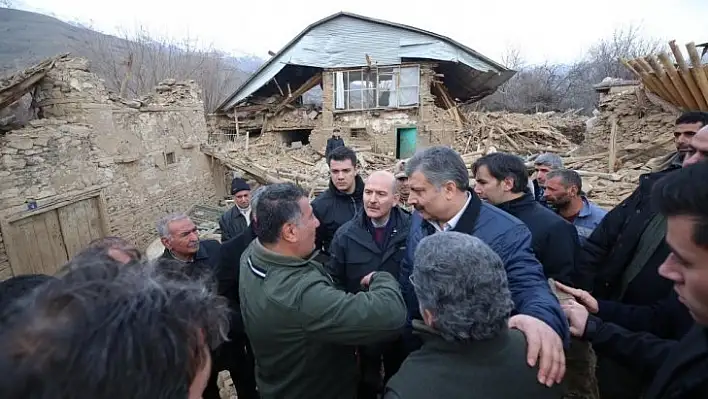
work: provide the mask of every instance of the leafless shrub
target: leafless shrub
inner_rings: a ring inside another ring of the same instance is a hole
[[[138,97],[151,92],[160,81],[169,78],[179,80],[193,79],[201,86],[206,111],[211,111],[244,80],[247,74],[237,68],[233,62],[229,62],[227,55],[214,49],[210,46],[204,46],[189,38],[179,40],[165,36],[161,37],[150,33],[145,28],[139,28],[133,33],[123,31],[117,36],[98,34],[92,35],[87,39],[84,48],[77,49],[77,53],[84,54],[92,61],[93,70],[106,81],[107,87],[128,98]]]
[[[507,110],[515,112],[532,112],[561,111],[569,109],[580,109],[589,114],[596,105],[597,98],[592,86],[607,77],[634,79],[633,75],[623,66],[620,60],[643,56],[663,49],[660,41],[642,36],[640,27],[631,25],[626,28],[615,30],[611,36],[600,40],[589,49],[585,57],[572,64],[556,64],[526,65],[518,48],[509,48],[502,57],[502,62],[509,67],[518,71],[516,75],[492,95],[482,100],[480,107],[491,110]]]

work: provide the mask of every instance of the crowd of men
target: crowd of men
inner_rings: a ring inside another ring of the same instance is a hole
[[[642,175],[637,190],[608,213],[586,198],[579,173],[565,168],[555,153],[536,157],[532,176],[522,158],[508,153],[487,154],[471,165],[472,177],[460,155],[447,146],[427,147],[388,171],[372,172],[365,180],[358,174],[356,154],[335,136],[326,154],[331,177],[329,189],[312,201],[301,187],[286,182],[253,189],[240,177],[232,181],[233,207],[221,217],[222,242],[200,239],[196,225],[184,214],[168,214],[156,223],[165,251],[157,261],[149,261],[132,245],[115,236],[97,240],[67,263],[56,276],[17,276],[0,283],[0,398],[137,398],[219,398],[218,371],[229,370],[240,398],[392,399],[443,398],[708,398],[708,128],[708,113],[690,112],[676,120],[676,152],[659,171]],[[587,374],[579,381],[571,375],[584,367]]]

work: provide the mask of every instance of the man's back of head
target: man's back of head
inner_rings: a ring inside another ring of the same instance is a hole
[[[423,239],[416,249],[415,262],[411,279],[420,304],[425,322],[439,332],[448,341],[467,341],[493,339],[507,329],[507,323],[514,305],[512,301],[503,262],[493,250],[478,238],[467,234],[456,232],[445,232],[431,235]]]
[[[60,399],[103,398],[167,399],[177,397],[193,399],[200,398],[211,368],[210,351],[222,341],[228,328],[228,309],[225,303],[198,282],[173,274],[162,273],[156,265],[144,264],[139,267],[127,267],[115,260],[103,258],[95,260],[86,259],[58,279],[48,282],[33,292],[31,300],[13,318],[12,327],[0,332],[0,398],[56,398]]]

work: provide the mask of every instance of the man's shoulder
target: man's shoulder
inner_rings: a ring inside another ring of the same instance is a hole
[[[312,264],[298,267],[279,267],[271,268],[267,271],[263,288],[264,294],[272,301],[289,308],[298,308],[306,291],[310,289],[323,289],[332,285],[331,277],[325,274]]]
[[[200,240],[200,246],[206,249],[207,251],[217,249],[217,250],[221,247],[221,243],[218,241],[214,239],[203,239],[205,240]]]
[[[484,201],[481,206],[478,220],[478,224],[491,222],[498,231],[507,231],[519,226],[524,226],[524,224],[521,220],[510,214]]]
[[[339,227],[335,233],[334,238],[338,238],[340,239],[345,238],[349,238],[353,234],[358,227],[359,222],[356,218],[348,221],[343,224]]]
[[[334,197],[330,189],[328,188],[317,196],[310,202],[313,207],[320,206],[332,200]]]

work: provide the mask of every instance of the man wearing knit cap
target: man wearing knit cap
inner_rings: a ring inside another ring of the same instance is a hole
[[[234,206],[222,215],[219,222],[221,233],[221,242],[224,242],[239,235],[250,225],[251,218],[250,217],[251,210],[250,203],[250,195],[251,189],[247,182],[241,178],[233,178],[231,185],[231,193],[234,199]]]
[[[410,213],[412,211],[412,207],[408,203],[408,199],[410,191],[410,187],[408,184],[408,177],[405,171],[406,160],[399,160],[396,164],[394,168],[394,175],[397,181],[397,190],[399,197],[399,201],[397,205]]]

